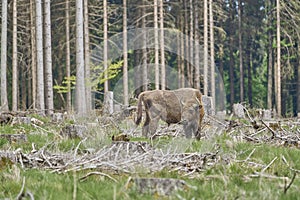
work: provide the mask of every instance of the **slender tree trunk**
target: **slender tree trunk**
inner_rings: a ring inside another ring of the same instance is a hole
[[[13,0],[13,39],[12,44],[13,42],[12,49],[13,47],[12,60],[12,111],[17,111],[18,109],[18,75],[17,64],[18,58],[17,39],[17,0]]]
[[[234,95],[235,97],[234,88],[234,54],[233,50],[234,42],[233,37],[233,32],[234,26],[233,28],[234,12],[234,1],[232,0],[230,2],[230,13],[231,21],[232,21],[230,25],[231,26],[230,29],[231,29],[229,39],[229,66],[230,64],[229,69],[230,87],[230,108],[232,111],[232,109],[234,102]]]
[[[52,54],[51,35],[51,15],[50,0],[45,0],[44,3],[44,10],[45,16],[44,20],[45,40],[45,45],[44,49],[45,51],[44,56],[45,54],[45,76],[46,100],[46,107],[47,113],[48,115],[52,114],[54,109],[53,96],[53,87],[52,68]]]
[[[177,53],[176,51],[177,55],[176,60],[177,68],[177,72],[178,80],[177,87],[180,88],[181,88],[181,73],[182,75],[181,68],[181,47],[180,49],[181,45],[180,47],[181,41],[181,39],[179,34],[177,34],[177,41],[176,39],[177,45]],[[178,25],[180,31],[180,24],[179,26],[180,21],[177,25]]]
[[[239,45],[239,60],[240,78],[240,102],[243,102],[244,100],[244,80],[243,63],[243,56],[242,39],[242,0],[239,0],[238,7],[238,25],[239,33],[238,31]]]
[[[1,89],[1,105],[0,109],[4,111],[5,111],[9,110],[8,106],[7,93],[7,51],[7,0],[3,0],[2,3],[2,18],[1,37],[1,73],[1,86],[0,91]]]
[[[195,68],[194,57],[194,23],[193,0],[191,0],[189,1],[190,5],[190,17],[189,26],[190,30],[189,39],[189,53],[190,51],[189,58],[189,62],[193,64],[191,64],[189,65],[188,74],[188,78],[191,85],[194,85],[193,72],[194,66]]]
[[[21,66],[21,71],[20,69],[21,73],[19,74],[20,80],[20,89],[19,91],[21,95],[20,94],[21,100],[21,104],[20,102],[21,110],[26,110],[26,89],[27,91],[26,84],[26,75],[25,70],[26,72],[26,66]]]
[[[214,42],[214,27],[213,10],[213,1],[211,0],[209,0],[209,12],[210,36],[210,58],[211,76],[211,95],[213,99],[213,106],[216,106],[216,94],[215,89],[216,91],[215,82],[215,59]]]
[[[143,31],[143,39],[142,58],[142,72],[143,90],[146,91],[148,90],[148,78],[147,61],[147,37],[146,32],[147,31]],[[143,16],[142,21],[142,26],[143,30],[145,30],[146,26],[146,12],[145,5],[146,7],[146,2],[147,1],[143,0],[142,15]]]
[[[218,85],[220,89],[220,94],[225,94],[224,83],[224,73],[223,54],[224,50],[223,48],[223,44],[221,44],[219,49],[220,59],[219,72],[222,79],[221,80],[223,81],[219,81],[219,85]],[[218,101],[219,105],[220,103],[219,108],[221,111],[226,110],[225,101],[226,100],[221,98],[224,96],[220,95],[220,100]],[[226,96],[225,97],[226,99]]]
[[[189,86],[192,86],[190,78],[190,71],[191,65],[189,61],[190,57],[190,44],[188,36],[189,34],[188,14],[188,1],[184,0],[183,0],[184,6],[184,30],[185,52],[185,62],[184,62],[186,66],[186,73],[187,79],[189,83]]]
[[[247,53],[248,57],[248,97],[249,105],[251,106],[253,105],[252,96],[253,98],[252,91],[252,71],[253,67],[252,64],[253,66],[252,58],[252,54],[251,50],[249,50],[248,55]],[[252,46],[250,42],[249,49],[251,49]],[[250,41],[250,39],[248,40]]]
[[[208,4],[207,0],[204,0],[204,55],[203,59],[204,65],[204,95],[208,95]]]
[[[280,0],[277,0],[276,10],[277,18],[277,29],[276,27],[277,33],[276,32],[277,40],[277,58],[276,75],[276,87],[275,85],[276,91],[276,97],[277,113],[280,118],[281,114],[281,47],[280,40],[281,42],[280,35]]]
[[[273,87],[273,49],[273,33],[271,28],[272,24],[272,14],[269,14],[268,17],[268,80],[267,99],[267,107],[268,109],[272,109],[272,105]],[[268,0],[268,12],[270,12],[272,8],[272,1],[270,0]]]
[[[67,94],[67,103],[66,107],[68,112],[70,112],[72,108],[71,101],[71,87],[70,78],[71,74],[70,65],[70,18],[69,14],[70,10],[69,0],[66,0],[65,5],[65,15],[66,21],[65,21],[66,39],[66,76],[68,81],[67,82],[67,88],[68,90],[66,96]]]
[[[163,0],[159,0],[160,16],[160,49],[161,63],[160,61],[161,67],[161,88],[163,91],[166,87],[166,77],[165,60],[164,43],[164,15]]]
[[[185,63],[184,58],[186,58],[185,45],[184,40],[185,42],[185,39],[182,34],[180,38],[180,50],[181,54],[179,54],[180,60],[180,68],[181,68],[180,72],[181,72],[179,76],[181,78],[179,78],[181,82],[180,87],[185,87]],[[184,30],[184,17],[185,16],[181,15],[180,20],[181,31],[183,34]],[[185,11],[184,12],[185,14]]]
[[[127,0],[123,0],[123,63],[123,91],[124,105],[127,106],[129,105],[128,88],[128,61],[127,36]]]
[[[104,44],[103,51],[103,56],[104,74],[104,80],[105,78],[104,87],[104,91],[105,93],[108,92],[108,76],[107,72],[108,68],[108,22],[107,5],[107,0],[103,0],[103,38],[103,46]]]
[[[30,0],[30,10],[31,36],[31,64],[32,82],[32,108],[35,109],[36,109],[37,97],[37,67],[36,48],[36,34],[35,17],[36,19],[35,10],[35,5],[34,0]]]
[[[86,86],[85,84],[86,90],[85,89],[86,98],[87,112],[89,113],[92,109],[91,91],[90,72],[90,48],[89,27],[89,15],[88,4],[88,0],[84,0],[84,53],[85,71],[85,78]]]
[[[158,34],[158,0],[154,0],[154,40],[155,62],[155,89],[159,89],[159,51]]]
[[[298,61],[297,76],[297,113],[299,113],[300,115],[300,56],[298,53]],[[298,51],[300,54],[300,45],[298,42]]]
[[[76,110],[79,116],[83,116],[87,114],[86,102],[85,91],[85,76],[84,71],[85,73],[84,62],[84,38],[83,34],[84,30],[83,25],[83,1],[81,0],[76,0]]]
[[[195,15],[194,24],[195,39],[194,43],[195,49],[195,64],[194,81],[194,88],[199,89],[200,89],[200,57],[199,59],[200,51],[200,39],[198,27],[199,23],[199,6],[198,1],[196,1],[194,7],[195,8],[194,11]]]
[[[36,0],[36,43],[37,63],[37,96],[36,107],[41,114],[45,114],[44,92],[44,65],[43,46],[43,27],[42,8],[42,4],[41,0]]]
[[[177,42],[176,40],[177,44],[177,55],[176,60],[177,64],[178,80],[177,87],[179,88],[183,87],[181,85],[181,78],[182,70],[181,65],[183,54],[181,47],[181,40],[182,42],[181,35],[179,34],[177,34]],[[182,27],[182,22],[181,24],[182,18],[180,14],[181,13],[178,13],[177,23],[178,29],[182,32],[183,32]],[[182,1],[179,2],[182,3]]]

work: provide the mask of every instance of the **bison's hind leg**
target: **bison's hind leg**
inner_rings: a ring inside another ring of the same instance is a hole
[[[147,137],[149,130],[149,128],[150,118],[148,113],[146,113],[146,117],[142,130],[142,135],[145,137]]]
[[[158,116],[154,117],[156,118],[152,118],[149,124],[149,131],[152,137],[154,135],[157,129],[159,120],[160,120],[160,117]]]

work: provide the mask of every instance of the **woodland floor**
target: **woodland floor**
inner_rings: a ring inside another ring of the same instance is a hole
[[[299,177],[300,167],[299,150],[300,146],[300,119],[285,119],[265,121],[254,117],[250,119],[238,119],[228,116],[224,120],[213,117],[206,118],[201,134],[201,140],[189,139],[184,138],[182,127],[178,125],[167,126],[161,122],[159,129],[153,138],[148,139],[141,136],[141,127],[136,127],[133,122],[132,117],[125,117],[121,115],[105,116],[91,116],[87,119],[78,119],[72,116],[67,116],[62,119],[43,117],[33,114],[26,114],[21,117],[14,116],[8,121],[3,120],[0,129],[0,199],[142,199],[290,199],[298,199],[300,181]],[[112,141],[112,136],[123,139],[126,134],[125,141]]]

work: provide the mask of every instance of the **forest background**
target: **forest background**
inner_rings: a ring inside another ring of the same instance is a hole
[[[143,90],[159,88],[170,88],[168,80],[168,68],[178,73],[175,87],[191,86],[200,89],[203,94],[212,96],[218,110],[231,110],[233,103],[240,102],[256,108],[275,109],[280,116],[296,116],[300,111],[300,2],[284,0],[206,0],[202,1],[192,0],[152,0],[114,0],[110,1],[56,0],[1,0],[1,111],[35,109],[43,113],[51,113],[57,110],[75,110],[79,115],[84,115],[100,104],[95,99],[103,100],[103,94],[115,88],[122,78],[122,104],[128,105],[130,98],[134,96],[127,85],[133,85],[136,94]],[[153,38],[148,36],[142,31],[142,48],[130,49],[131,42],[128,38],[128,31],[153,29]],[[109,56],[114,53],[112,37],[120,36],[123,43],[121,56],[111,60]],[[177,37],[171,41],[164,36],[168,30],[182,33],[185,37]],[[177,52],[165,51],[172,42],[177,44]],[[100,57],[98,65],[93,62],[95,48]],[[218,101],[217,97],[218,93],[225,93],[225,99]],[[127,75],[130,70],[135,70],[134,79]],[[147,42],[154,43],[151,47],[147,47]],[[147,73],[150,67],[155,73]]]

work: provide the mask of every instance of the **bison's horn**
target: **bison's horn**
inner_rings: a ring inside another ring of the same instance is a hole
[[[196,100],[199,106],[201,105],[201,103],[197,97],[195,97]]]

